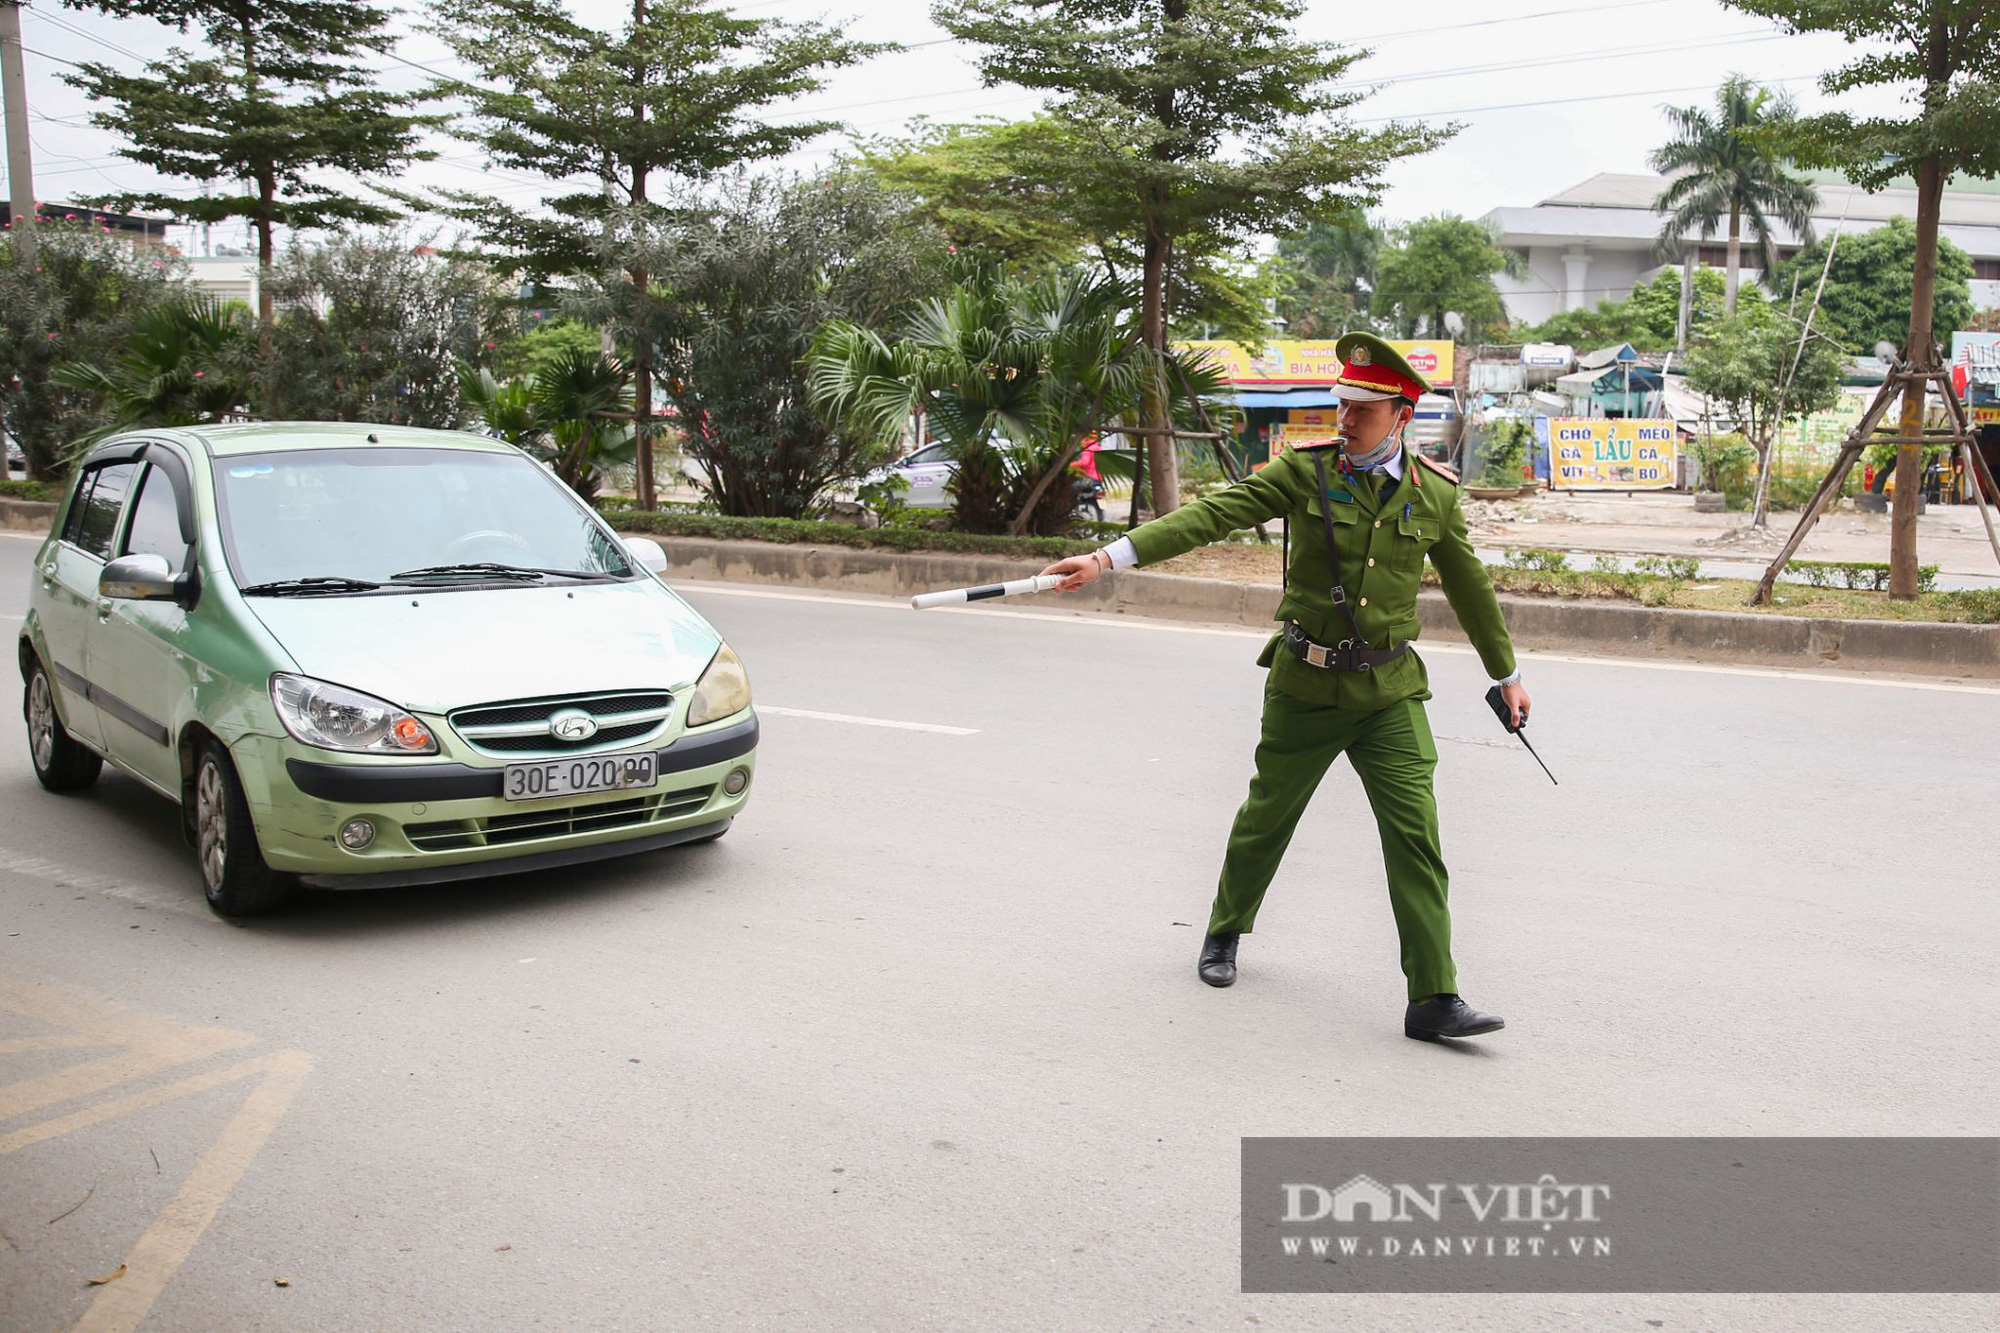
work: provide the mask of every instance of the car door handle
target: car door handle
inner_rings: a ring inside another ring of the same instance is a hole
[[[96,600],[97,615],[100,620],[108,619],[113,609],[113,600],[104,598],[100,598]]]

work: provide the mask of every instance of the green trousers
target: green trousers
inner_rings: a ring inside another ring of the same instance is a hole
[[[1334,760],[1346,752],[1362,784],[1378,827],[1409,997],[1413,1000],[1458,990],[1450,949],[1447,871],[1440,853],[1438,821],[1432,782],[1438,754],[1422,702],[1412,697],[1376,711],[1360,711],[1306,702],[1267,684],[1255,776],[1232,826],[1208,932],[1248,932],[1306,806]],[[1315,877],[1337,879],[1352,861],[1320,868]]]

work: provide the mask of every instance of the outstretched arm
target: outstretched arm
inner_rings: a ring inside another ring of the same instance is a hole
[[[1067,576],[1059,590],[1069,591],[1083,588],[1110,569],[1157,563],[1284,514],[1297,502],[1285,479],[1290,474],[1275,463],[1240,482],[1135,528],[1129,535],[1096,552],[1055,562],[1041,572]]]

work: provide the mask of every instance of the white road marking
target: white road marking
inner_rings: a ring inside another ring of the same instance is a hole
[[[760,715],[782,716],[957,736],[978,735],[978,729],[926,723],[864,717],[851,715],[780,707],[759,704],[755,707]]]
[[[0,873],[13,873],[45,881],[57,886],[86,890],[103,896],[121,899],[152,909],[164,910],[210,924],[221,925],[221,921],[197,901],[190,901],[191,895],[125,884],[102,877],[76,866],[0,848]]]
[[[1729,665],[1669,660],[1659,661],[1621,657],[1543,652],[1529,648],[1520,653],[1522,663],[1547,662],[1840,684],[1870,688],[1889,688],[2000,696],[2000,688],[1954,680],[1924,680],[1882,675]],[[1274,631],[1230,626],[1173,624],[1107,613],[1082,612],[1055,614],[987,607],[936,608],[925,613],[1004,617],[1123,630],[1265,639]],[[752,589],[709,583],[688,583],[683,586],[702,593],[896,610],[909,610],[907,601],[894,598],[866,599],[857,597]],[[1472,645],[1438,641],[1420,641],[1421,652],[1477,656]]]
[[[6,530],[0,530],[0,537],[29,540],[39,543],[47,540],[48,532],[42,532]]]

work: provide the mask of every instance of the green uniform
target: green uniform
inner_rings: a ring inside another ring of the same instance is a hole
[[[1256,774],[1230,835],[1208,932],[1248,932],[1304,808],[1335,757],[1349,755],[1377,820],[1410,999],[1458,990],[1450,952],[1446,870],[1441,856],[1432,780],[1437,754],[1422,702],[1431,697],[1426,667],[1414,652],[1368,672],[1314,667],[1296,658],[1275,634],[1257,660],[1269,669]],[[1516,669],[1512,647],[1492,585],[1471,546],[1457,487],[1450,478],[1403,452],[1403,476],[1383,499],[1374,491],[1381,478],[1341,473],[1328,450],[1327,494],[1321,495],[1311,457],[1289,450],[1243,482],[1138,527],[1130,534],[1140,566],[1155,564],[1263,521],[1289,517],[1291,542],[1287,587],[1275,618],[1298,623],[1317,642],[1334,645],[1352,635],[1335,603],[1321,514],[1329,515],[1350,610],[1369,646],[1386,650],[1420,636],[1416,598],[1425,557],[1436,567],[1449,602],[1492,679],[1504,678]]]

